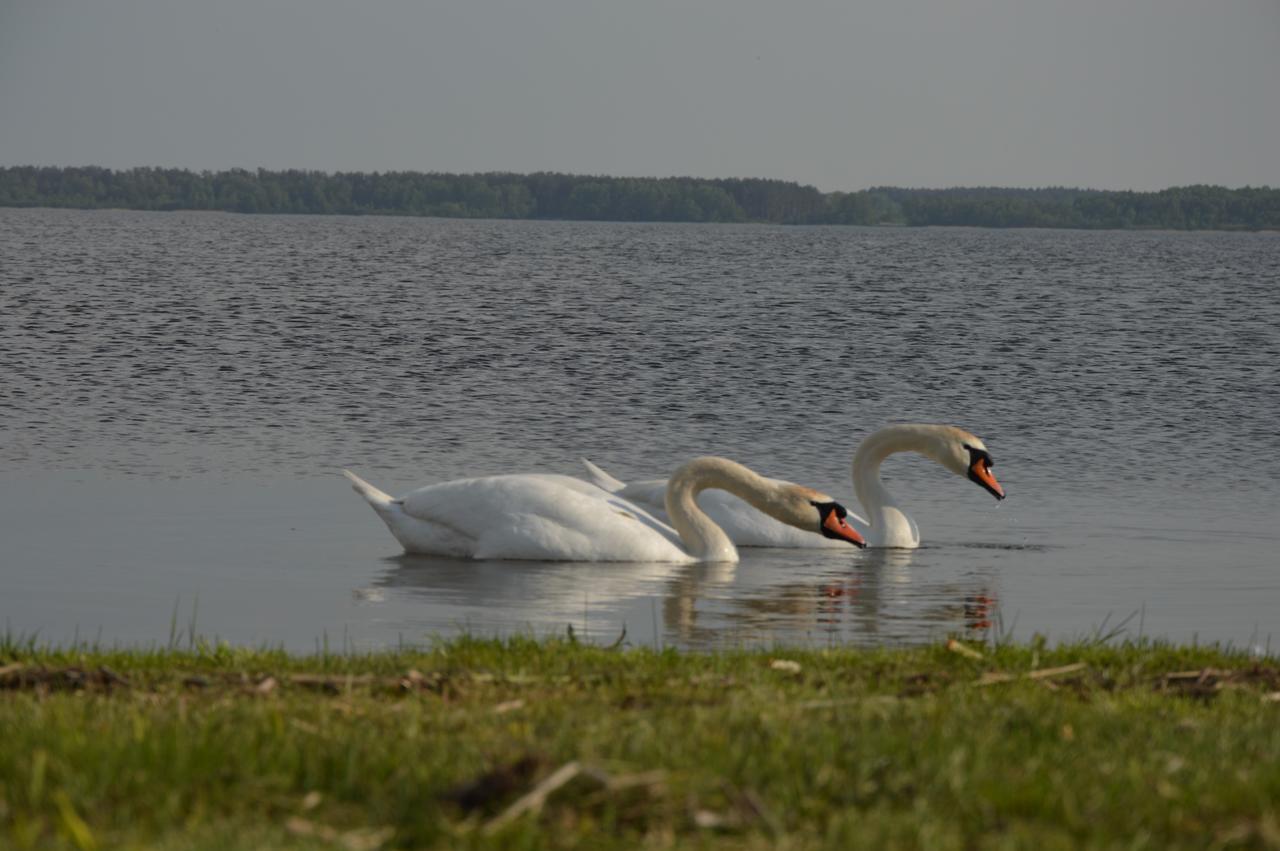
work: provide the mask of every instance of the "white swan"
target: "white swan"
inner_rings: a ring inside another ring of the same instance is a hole
[[[735,562],[739,557],[731,539],[697,506],[696,497],[704,488],[724,489],[783,523],[865,547],[862,537],[846,523],[846,510],[827,496],[800,486],[767,479],[739,464],[722,458],[702,457],[681,465],[665,487],[665,508],[674,530],[638,505],[587,482],[563,475],[506,475],[459,480],[423,487],[395,500],[349,471],[344,471],[356,491],[363,495],[407,552],[486,559],[581,561]]]
[[[907,516],[880,480],[880,465],[889,455],[899,452],[915,452],[932,459],[957,475],[963,475],[985,488],[998,499],[1004,499],[1004,491],[991,472],[992,461],[982,440],[962,429],[943,425],[911,424],[884,427],[864,439],[853,456],[853,478],[856,495],[867,513],[866,519],[850,514],[849,521],[867,540],[870,547],[917,548],[921,540],[915,523]],[[823,538],[772,521],[726,493],[706,493],[699,501],[703,509],[739,546],[818,547],[829,545]],[[624,484],[584,458],[591,479],[602,488],[661,516],[661,495],[667,484],[660,479]]]

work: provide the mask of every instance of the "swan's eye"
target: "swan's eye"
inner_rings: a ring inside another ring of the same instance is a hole
[[[963,444],[964,448],[967,449],[970,455],[970,464],[973,465],[981,464],[984,469],[989,469],[995,465],[990,456],[985,450],[976,448],[967,444]]]
[[[810,501],[810,504],[818,509],[821,518],[825,520],[830,514],[834,513],[836,517],[842,520],[846,518],[848,514],[847,510],[842,504],[835,502],[824,502]]]

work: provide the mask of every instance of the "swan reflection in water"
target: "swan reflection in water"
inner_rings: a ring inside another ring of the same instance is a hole
[[[986,639],[993,627],[997,603],[993,575],[985,570],[958,576],[951,572],[939,576],[927,559],[928,550],[882,550],[869,550],[853,563],[800,579],[779,570],[770,570],[773,581],[751,588],[732,587],[726,595],[712,591],[699,596],[697,578],[689,574],[673,580],[664,603],[664,624],[670,638],[688,646],[787,643],[836,645],[849,644],[916,643],[954,634],[977,640]]]
[[[600,642],[616,637],[625,625],[629,643],[640,646],[675,645],[690,648],[782,644],[809,645],[919,643],[957,634],[980,641],[991,633],[996,610],[995,571],[985,559],[969,559],[963,568],[955,567],[954,550],[945,561],[932,558],[930,548],[914,550],[868,550],[843,558],[819,549],[798,560],[797,550],[750,550],[739,564],[583,563],[488,561],[405,555],[394,557],[374,585],[415,601],[403,625],[407,634],[446,634],[461,628],[482,636],[530,632],[535,635],[564,632],[566,624]]]

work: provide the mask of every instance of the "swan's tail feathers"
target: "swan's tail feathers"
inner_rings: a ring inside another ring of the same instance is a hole
[[[611,475],[587,459],[581,459],[587,471],[592,483],[604,490],[611,492],[617,492],[626,487],[626,484]]]
[[[348,470],[343,469],[343,474],[351,483],[354,490],[365,498],[375,509],[386,507],[395,501],[391,496],[375,487]]]

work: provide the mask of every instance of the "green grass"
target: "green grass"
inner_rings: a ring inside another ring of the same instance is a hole
[[[996,647],[976,658],[943,646],[912,649],[690,653],[603,649],[564,641],[462,639],[419,652],[301,656],[201,645],[187,652],[50,649],[0,639],[0,846],[88,848],[607,848],[620,847],[775,848],[1147,848],[1280,847],[1280,666],[1231,651],[1153,644]],[[573,760],[584,769],[535,810],[505,821],[498,818],[517,800]],[[1029,672],[1068,665],[1081,666],[1036,679]],[[1203,676],[1166,676],[1209,669]]]

